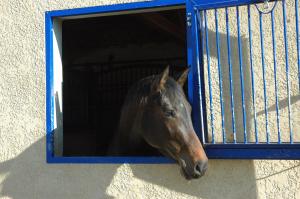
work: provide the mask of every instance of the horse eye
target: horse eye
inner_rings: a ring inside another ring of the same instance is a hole
[[[176,114],[174,110],[167,110],[166,112],[165,110],[165,115],[168,117],[175,117]]]

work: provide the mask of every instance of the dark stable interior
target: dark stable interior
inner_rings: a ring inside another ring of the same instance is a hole
[[[105,156],[107,148],[111,141],[113,134],[117,129],[121,108],[128,89],[135,82],[144,77],[161,72],[166,66],[170,64],[170,73],[175,79],[186,66],[186,44],[185,9],[175,9],[170,10],[132,14],[124,14],[81,19],[71,19],[63,21],[62,30],[63,79],[63,156]],[[184,90],[187,91],[187,83]]]

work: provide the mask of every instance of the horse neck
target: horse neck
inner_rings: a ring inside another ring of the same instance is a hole
[[[125,107],[122,112],[117,132],[115,133],[111,144],[108,151],[109,155],[127,155],[127,154],[131,155],[135,153],[141,145],[143,142],[142,134],[142,130],[140,126],[141,122],[139,121],[142,116],[140,111],[132,109],[129,110]]]
[[[137,151],[144,143],[143,136],[142,138],[143,132],[141,126],[141,120],[143,113],[145,103],[147,98],[151,81],[150,82],[148,77],[148,79],[134,85],[129,91],[127,95],[121,112],[119,125],[118,130],[115,136],[114,135],[113,146],[114,150],[117,150],[117,153],[126,153],[126,151],[130,151],[129,153]]]

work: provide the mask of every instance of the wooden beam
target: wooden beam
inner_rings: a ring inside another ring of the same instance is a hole
[[[181,26],[171,21],[162,15],[158,13],[146,13],[141,15],[143,19],[147,22],[152,24],[159,28],[161,30],[168,33],[174,37],[178,39],[185,45],[185,29],[181,28]]]

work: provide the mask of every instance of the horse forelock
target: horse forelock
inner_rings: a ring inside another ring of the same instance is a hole
[[[155,85],[153,84],[158,83],[154,80],[159,76],[157,75],[153,75],[142,79],[136,83],[128,93],[127,98],[128,96],[127,102],[134,102],[138,107],[142,107],[148,103],[150,99],[150,101],[156,101],[154,102],[159,103],[162,101],[168,100],[175,104],[179,103],[182,99],[182,97],[185,97],[182,87],[171,77],[168,78],[163,89],[157,92],[153,93],[152,89]]]

